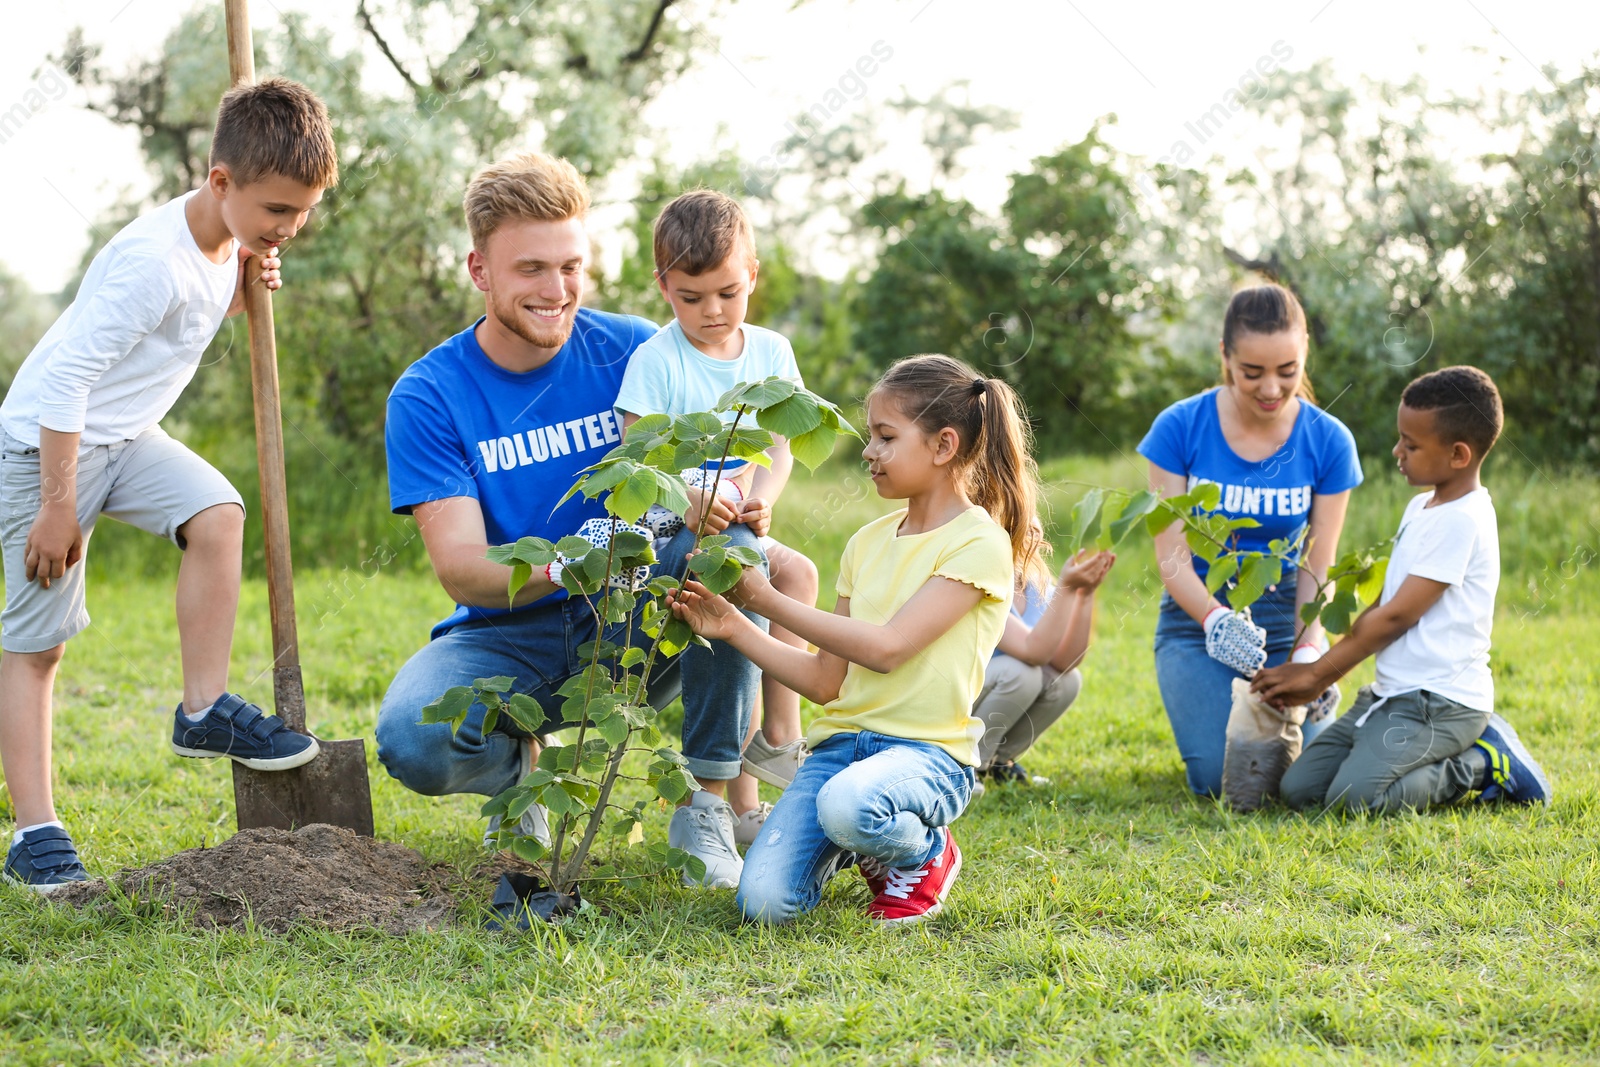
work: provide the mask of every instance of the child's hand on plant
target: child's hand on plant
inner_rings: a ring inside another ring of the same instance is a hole
[[[743,617],[725,597],[713,594],[703,585],[697,581],[690,579],[684,582],[681,588],[667,591],[666,600],[675,617],[687,623],[699,636],[713,640],[726,640],[732,636],[738,623]]]
[[[685,522],[691,531],[704,534],[717,534],[723,532],[729,525],[739,521],[738,504],[715,494],[708,488],[688,486],[686,492],[689,502],[689,508],[684,516]],[[709,510],[706,504],[709,499]]]
[[[1058,578],[1059,587],[1069,591],[1092,592],[1098,588],[1117,559],[1115,553],[1108,550],[1092,551],[1088,549],[1081,549],[1063,565]]]
[[[1286,663],[1275,667],[1263,668],[1255,673],[1250,688],[1266,702],[1280,708],[1298,704],[1306,704],[1322,696],[1332,680],[1324,677],[1320,665],[1316,663]]]

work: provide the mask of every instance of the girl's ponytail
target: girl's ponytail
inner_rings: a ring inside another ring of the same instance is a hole
[[[930,436],[949,426],[957,431],[961,448],[956,460],[965,479],[968,496],[1006,530],[1012,543],[1014,567],[1019,576],[1027,572],[1040,549],[1041,538],[1029,530],[1036,520],[1038,477],[1032,453],[1031,431],[1020,398],[1008,383],[999,378],[984,378],[963,362],[944,355],[917,355],[896,362],[873,390],[891,394],[899,403],[900,410]]]

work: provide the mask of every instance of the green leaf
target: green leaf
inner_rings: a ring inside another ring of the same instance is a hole
[[[775,442],[771,434],[763,429],[741,425],[736,428],[730,427],[730,431],[724,439],[730,457],[750,460],[763,465],[770,465],[770,458],[766,456],[766,450],[772,448]]]
[[[1192,553],[1206,560],[1208,564],[1215,564],[1221,556],[1223,551],[1211,539],[1203,529],[1190,525],[1185,527],[1185,538]]]
[[[527,583],[531,578],[533,569],[530,564],[519,562],[514,565],[508,582],[507,593],[508,604],[513,603],[517,594]]]
[[[670,657],[681,652],[692,642],[694,635],[691,627],[683,620],[674,616],[666,620],[660,638],[660,649],[663,654]]]
[[[608,744],[613,747],[623,744],[626,740],[630,731],[630,725],[622,715],[613,715],[595,725],[597,730]]]
[[[560,539],[555,546],[556,551],[564,558],[573,559],[579,559],[586,555],[594,546],[591,542],[584,538],[573,535],[569,535]]]
[[[796,384],[791,380],[776,376],[772,376],[760,381],[748,384],[743,390],[737,403],[758,412],[796,396]]]
[[[1236,556],[1229,555],[1221,558],[1209,567],[1206,579],[1206,586],[1208,593],[1214,594],[1225,585],[1227,581],[1233,577],[1238,568],[1238,561]]]
[[[454,722],[463,718],[477,697],[472,687],[462,686],[450,687],[436,700],[421,709],[421,723]]]
[[[1148,534],[1152,537],[1160,535],[1174,523],[1182,520],[1182,512],[1172,506],[1172,500],[1177,498],[1171,498],[1163,501],[1147,516],[1145,521]]]
[[[1098,550],[1109,550],[1112,546],[1110,527],[1119,517],[1123,508],[1129,501],[1128,497],[1120,493],[1108,493],[1103,503],[1097,525],[1099,529],[1093,539],[1093,547]]]
[[[757,549],[746,546],[732,546],[727,549],[728,558],[735,560],[745,567],[759,567],[763,561],[761,553]]]
[[[621,658],[620,664],[625,670],[644,662],[647,657],[645,650],[638,647],[629,647],[624,652]]]
[[[1325,597],[1319,593],[1316,598],[1300,607],[1299,616],[1301,622],[1308,626],[1317,619],[1326,603]]]
[[[805,433],[789,438],[789,449],[794,459],[813,471],[830,457],[833,451],[838,434],[832,429],[824,425]]]
[[[1190,491],[1195,499],[1195,504],[1204,511],[1214,511],[1219,507],[1221,499],[1221,489],[1218,484],[1211,482],[1203,482],[1198,484]]]
[[[1359,577],[1356,592],[1361,604],[1370,604],[1376,602],[1381,595],[1384,586],[1389,560],[1387,556],[1374,561]]]
[[[612,590],[601,600],[600,609],[603,618],[610,623],[619,623],[628,619],[634,607],[635,599],[634,595],[622,590]]]
[[[521,729],[531,734],[536,732],[544,724],[546,717],[542,707],[533,697],[522,693],[512,693],[507,706],[507,714]]]
[[[636,522],[657,499],[657,482],[655,472],[643,467],[637,469],[611,493],[606,502],[606,508],[610,513],[627,522]]]
[[[669,575],[660,575],[648,582],[647,589],[657,596],[664,596],[668,591],[680,588],[681,584],[677,579]]]
[[[823,414],[816,402],[803,393],[797,393],[757,413],[757,422],[760,427],[788,439],[810,432],[823,424]]]
[[[548,854],[549,850],[534,837],[521,836],[516,838],[510,846],[512,853],[525,862],[532,864],[540,863]]]
[[[654,471],[657,492],[656,503],[679,515],[685,514],[690,508],[684,481],[679,476],[660,471]]]
[[[1160,501],[1158,493],[1147,490],[1134,495],[1122,509],[1117,519],[1110,524],[1110,547],[1117,547],[1139,521],[1152,513]]]
[[[680,415],[670,420],[674,436],[681,441],[691,441],[713,436],[721,432],[724,424],[722,419],[714,413],[696,412]]]
[[[1354,591],[1341,591],[1335,595],[1321,614],[1323,625],[1328,632],[1335,634],[1344,634],[1349,630],[1353,615],[1361,608]]]
[[[1229,596],[1229,605],[1237,610],[1250,606],[1262,596],[1267,586],[1276,582],[1281,573],[1281,560],[1254,552],[1241,554],[1238,582]]]
[[[1088,491],[1073,507],[1070,519],[1067,552],[1074,553],[1097,534],[1099,525],[1100,509],[1106,493],[1103,489],[1097,487]]]
[[[514,679],[508,676],[494,676],[492,677],[475,679],[473,687],[482,693],[503,693],[511,690],[514,685]]]
[[[730,590],[737,584],[744,569],[736,559],[728,558],[714,571],[699,574],[699,580],[711,592],[720,595]]]
[[[674,427],[675,421],[674,416],[658,413],[641,416],[628,429],[627,433],[630,440],[636,436],[651,436],[663,433]]]
[[[727,549],[721,546],[707,547],[690,555],[687,564],[689,570],[697,575],[714,572],[727,561]]]

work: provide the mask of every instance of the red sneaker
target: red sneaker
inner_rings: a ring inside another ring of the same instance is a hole
[[[945,848],[926,866],[912,869],[888,868],[884,885],[868,909],[869,915],[887,924],[912,924],[936,916],[942,911],[943,903],[960,871],[962,861],[961,852],[948,828],[942,828],[945,838]]]
[[[863,854],[858,854],[857,868],[867,886],[875,898],[883,893],[892,869],[876,858]]]

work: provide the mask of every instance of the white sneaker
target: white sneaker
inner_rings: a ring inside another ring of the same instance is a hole
[[[804,739],[799,739],[779,747],[775,747],[766,742],[762,734],[758,731],[744,750],[742,761],[742,770],[761,781],[780,789],[786,789],[809,753],[805,747]]]
[[[532,837],[547,848],[551,847],[552,841],[547,812],[543,805],[535,803],[528,808],[519,819],[515,829],[519,836]],[[490,817],[483,839],[484,847],[492,852],[495,848],[494,836],[503,824],[503,816],[495,815]],[[533,769],[533,760],[531,744],[525,740],[521,747],[521,772],[518,781],[526,779]]]
[[[703,879],[696,881],[686,870],[683,874],[683,885],[711,888],[737,888],[744,863],[735,847],[733,810],[726,801],[702,790],[696,791],[690,805],[677,808],[669,823],[668,847],[680,849],[702,860],[706,867]]]
[[[753,843],[766,819],[773,809],[771,802],[760,802],[757,807],[738,816],[734,824],[734,838],[736,845],[747,848]]]

